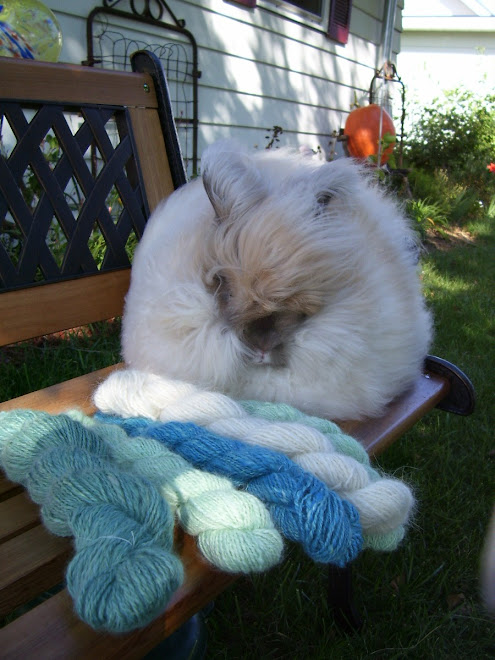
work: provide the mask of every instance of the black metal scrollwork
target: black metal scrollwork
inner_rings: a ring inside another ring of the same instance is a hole
[[[128,69],[130,62],[129,57],[132,52],[138,50],[147,50],[158,56],[166,73],[176,124],[179,131],[185,161],[190,175],[197,173],[198,153],[198,80],[201,74],[198,68],[198,49],[194,37],[185,27],[185,20],[177,18],[164,0],[102,0],[101,5],[94,7],[88,16],[86,25],[87,45],[87,57],[82,63],[89,66],[100,66],[107,68]],[[163,38],[158,37],[156,28],[163,32]],[[147,26],[153,26],[149,32]]]
[[[185,21],[182,19],[177,19],[173,12],[164,0],[129,0],[130,8],[133,15],[158,21],[162,20],[165,10],[169,14],[177,25],[181,27],[185,27]],[[113,8],[120,3],[121,0],[103,0],[103,6],[109,8]]]

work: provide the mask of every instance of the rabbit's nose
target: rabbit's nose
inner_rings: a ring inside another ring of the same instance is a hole
[[[252,346],[266,352],[273,350],[282,344],[282,339],[280,334],[276,328],[276,318],[274,313],[249,322],[246,326],[243,333],[246,341]]]

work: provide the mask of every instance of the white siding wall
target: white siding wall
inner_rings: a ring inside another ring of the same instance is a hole
[[[433,98],[438,97],[441,91],[454,89],[461,86],[480,94],[492,93],[495,88],[495,23],[491,32],[460,32],[423,31],[417,30],[404,32],[402,38],[402,50],[398,60],[398,66],[407,84],[409,98],[426,106]]]
[[[259,6],[252,10],[220,0],[169,0],[169,5],[177,17],[185,19],[187,28],[195,37],[199,47],[199,68],[202,73],[199,90],[199,153],[210,142],[221,137],[234,137],[248,146],[265,147],[267,130],[277,124],[285,129],[280,143],[295,146],[306,144],[313,148],[319,145],[326,151],[333,131],[343,127],[347,113],[355,100],[365,103],[370,82],[376,67],[382,66],[383,23],[386,15],[387,0],[354,0],[348,44],[344,46],[330,40],[324,34],[324,25],[315,30],[301,23],[297,16],[290,20],[269,0],[259,0]],[[63,31],[64,43],[61,61],[80,62],[86,58],[85,20],[92,8],[101,4],[92,0],[43,0],[57,14]],[[399,1],[393,46],[394,58],[399,49],[401,0]]]
[[[398,68],[406,83],[408,100],[415,101],[418,108],[427,107],[435,97],[442,99],[442,92],[461,87],[481,95],[493,94],[495,87],[495,3],[491,0],[476,2],[465,0],[405,0],[403,10],[403,31],[401,41],[401,51],[398,57]],[[412,112],[407,122],[415,120]]]

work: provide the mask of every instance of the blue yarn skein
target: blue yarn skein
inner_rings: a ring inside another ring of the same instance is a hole
[[[220,436],[194,424],[174,422],[162,423],[143,418],[132,418],[128,419],[97,413],[96,418],[103,421],[120,425],[130,436],[142,436],[155,438],[185,458],[197,467],[226,476],[263,501],[269,509],[275,524],[287,539],[300,543],[307,554],[315,561],[343,566],[355,558],[361,549],[363,541],[358,512],[353,505],[342,499],[309,473],[305,472],[289,459],[280,453],[263,448],[244,444],[240,441]]]
[[[109,448],[94,432],[64,415],[52,416],[44,412],[17,410],[0,414],[0,463],[9,478],[25,485],[32,498],[41,505],[42,519],[48,529],[58,535],[75,537],[76,554],[68,566],[66,580],[78,616],[93,628],[115,633],[129,631],[146,625],[164,611],[169,599],[183,581],[183,570],[180,560],[171,553],[174,521],[168,506],[152,484],[140,476],[123,472],[110,461]]]

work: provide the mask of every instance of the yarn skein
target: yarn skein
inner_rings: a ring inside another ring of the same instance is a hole
[[[258,401],[254,400],[241,400],[237,402],[250,416],[263,419],[272,422],[296,423],[312,427],[327,437],[334,447],[336,451],[351,457],[365,466],[370,466],[370,458],[363,446],[354,438],[343,432],[341,428],[335,423],[326,419],[306,414],[289,404]],[[376,471],[370,468],[369,475],[375,475]]]
[[[9,478],[24,485],[35,502],[40,503],[43,523],[54,534],[74,537],[76,554],[67,567],[66,581],[78,616],[95,629],[116,633],[124,632],[145,626],[164,611],[172,595],[183,581],[183,570],[180,560],[172,554],[173,520],[169,507],[153,485],[141,476],[125,473],[112,464],[108,447],[96,434],[64,415],[53,416],[39,411],[17,410],[0,413],[0,463]]]
[[[208,561],[224,572],[235,573],[263,572],[282,560],[283,539],[274,526],[266,506],[257,498],[246,492],[236,490],[230,480],[225,477],[198,470],[178,454],[171,451],[163,444],[153,438],[135,437],[131,439],[121,427],[100,423],[78,411],[67,411],[68,415],[91,429],[103,439],[109,448],[113,459],[122,469],[129,470],[152,481],[175,512],[182,527],[191,535],[196,537],[199,550]]]
[[[362,537],[358,512],[354,506],[341,498],[313,476],[305,472],[284,455],[265,448],[247,445],[237,440],[220,436],[194,424],[175,422],[163,423],[144,418],[123,418],[97,413],[96,418],[103,421],[120,425],[129,435],[155,438],[201,469],[228,476],[237,484],[265,502],[277,527],[287,539],[300,543],[307,554],[315,561],[343,566],[354,559],[362,548]]]
[[[218,434],[239,439],[246,443],[281,451],[306,471],[314,475],[358,509],[366,546],[378,550],[394,550],[404,535],[405,528],[414,506],[414,498],[410,488],[400,480],[383,477],[371,467],[366,452],[356,440],[345,434],[333,423],[306,416],[287,405],[279,415],[286,414],[289,421],[269,419],[278,416],[274,408],[268,412],[267,404],[259,404],[260,417],[252,417],[239,403],[220,393],[203,391],[194,385],[131,369],[113,372],[96,390],[93,397],[96,407],[105,412],[126,417],[142,416],[163,421],[189,421],[201,425]]]
[[[341,431],[339,426],[330,420],[308,415],[288,404],[257,401],[238,401],[238,403],[249,415],[271,422],[294,422],[312,427],[327,437],[332,443],[337,451],[358,461],[366,467],[370,482],[378,482],[371,487],[366,487],[353,494],[347,494],[347,498],[354,503],[360,513],[363,530],[365,547],[383,551],[394,551],[405,536],[405,527],[415,507],[414,496],[410,487],[397,479],[393,479],[384,476],[370,465],[370,458],[363,446],[355,439]],[[395,521],[396,527],[387,531],[376,531],[392,526]],[[341,496],[346,496],[346,492],[340,492]]]

